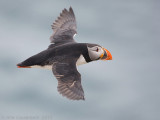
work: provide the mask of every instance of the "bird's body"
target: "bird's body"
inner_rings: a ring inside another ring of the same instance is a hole
[[[77,70],[76,66],[100,59],[105,60],[109,60],[113,59],[109,51],[99,45],[95,44],[87,43],[78,43],[74,41],[73,37],[76,33],[76,23],[74,14],[72,8],[68,10],[64,9],[58,18],[52,26],[54,33],[50,38],[52,44],[45,50],[33,56],[18,64],[17,63],[18,68],[43,68],[52,70],[54,74],[58,81],[58,90],[62,95],[67,97],[68,98],[73,100],[77,100],[84,99],[84,94],[83,89],[81,83],[81,76],[79,72]]]
[[[53,61],[60,60],[58,61],[70,60],[68,59],[72,60],[73,58],[77,60],[76,65],[79,65],[84,64],[88,62],[92,61],[88,56],[87,43],[67,43],[69,44],[60,45],[56,47],[56,46],[47,49],[33,56],[22,62],[19,66],[24,67],[25,67],[29,66],[33,68],[37,68],[52,69],[52,64],[55,62]]]

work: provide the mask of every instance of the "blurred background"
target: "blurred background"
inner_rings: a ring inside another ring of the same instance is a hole
[[[160,1],[156,0],[94,0],[86,1],[64,0],[48,0],[42,1],[36,0],[32,1],[24,0],[0,0],[0,119],[21,119],[24,117],[30,117],[29,120],[40,120],[44,118],[54,120],[111,120],[160,120],[160,35]],[[17,69],[16,64],[37,53],[47,48],[50,43],[49,38],[52,33],[51,25],[55,19],[59,16],[60,12],[65,8],[72,6],[76,16],[78,29],[78,33],[75,39],[78,42],[96,43],[108,49],[112,54],[114,60],[105,62],[101,61],[94,62],[77,67],[82,77],[82,83],[85,94],[86,101],[71,101],[60,95],[57,91],[57,81],[53,75],[52,71],[40,69]]]

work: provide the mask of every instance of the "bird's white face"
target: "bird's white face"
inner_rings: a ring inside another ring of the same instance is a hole
[[[90,59],[93,61],[101,59],[102,60],[112,60],[112,56],[110,52],[106,49],[105,48],[98,45],[92,44],[88,44],[88,46],[87,46]]]
[[[97,60],[101,58],[102,56],[103,54],[104,56],[104,51],[102,47],[98,46],[94,46],[92,47],[88,47],[88,51],[90,59],[94,61],[95,60]]]

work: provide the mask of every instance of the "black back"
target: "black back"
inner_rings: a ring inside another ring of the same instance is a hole
[[[29,66],[38,65],[42,66],[47,65],[52,65],[54,60],[57,59],[62,59],[62,60],[66,58],[67,57],[71,57],[71,56],[77,59],[79,58],[81,54],[83,55],[86,61],[86,62],[90,62],[92,60],[89,57],[88,53],[87,44],[85,43],[67,43],[69,44],[65,44],[53,47],[49,49],[43,51],[33,56],[32,56],[21,63],[17,65],[20,66]]]

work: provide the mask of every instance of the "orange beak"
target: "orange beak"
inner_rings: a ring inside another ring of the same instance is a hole
[[[101,55],[101,59],[104,60],[112,60],[112,55],[111,54],[107,49],[103,48],[104,52],[105,53]]]

